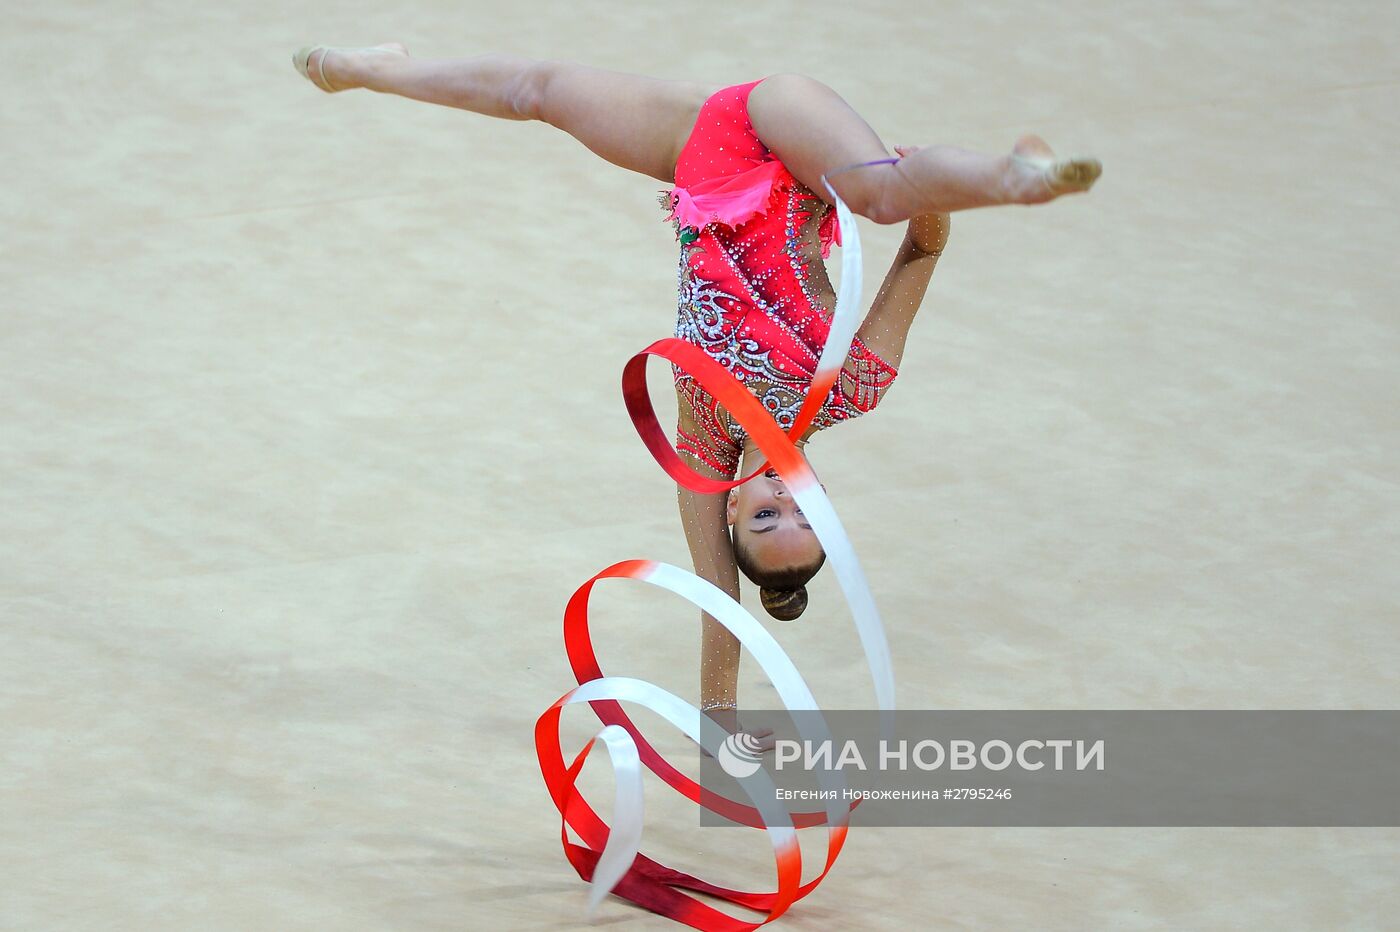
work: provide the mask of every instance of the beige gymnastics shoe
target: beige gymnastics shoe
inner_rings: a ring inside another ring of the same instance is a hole
[[[1036,187],[1043,186],[1043,196],[1037,192],[1030,195],[1030,202],[1050,200],[1069,193],[1088,191],[1102,174],[1102,164],[1095,158],[1076,158],[1065,160],[1056,160],[1050,147],[1038,136],[1028,135],[1017,141],[1010,158],[1023,175],[1037,179]]]
[[[332,85],[326,77],[324,71],[325,59],[331,52],[392,54],[407,57],[407,49],[400,43],[387,43],[378,46],[368,47],[331,47],[320,45],[303,47],[294,54],[292,59],[294,66],[300,74],[327,93],[335,93],[350,88],[338,88]],[[321,53],[312,69],[311,59],[317,52]]]

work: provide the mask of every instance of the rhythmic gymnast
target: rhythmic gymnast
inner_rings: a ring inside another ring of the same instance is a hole
[[[543,121],[570,134],[604,160],[671,185],[661,198],[680,242],[677,336],[700,347],[744,383],[786,430],[800,408],[828,332],[836,298],[822,261],[840,235],[821,180],[837,170],[888,156],[877,134],[833,90],[810,78],[790,73],[724,88],[610,72],[580,65],[493,54],[450,60],[415,60],[398,42],[357,49],[305,47],[292,59],[300,73],[326,92],[363,88],[506,119]],[[895,378],[907,335],[948,237],[950,211],[1005,204],[1035,204],[1089,189],[1101,171],[1094,159],[1057,160],[1043,139],[1027,134],[1004,156],[947,146],[895,147],[899,159],[839,174],[831,183],[852,211],[882,225],[908,221],[905,238],[852,344],[838,381],[806,435],[874,409]],[[739,570],[760,588],[762,604],[776,619],[795,620],[807,605],[805,585],[826,559],[819,542],[777,474],[771,470],[724,496],[679,490],[680,511],[696,574],[739,599]],[[758,467],[763,456],[713,398],[677,368],[677,448],[696,472],[723,481]],[[722,625],[703,617],[700,708],[728,730],[735,732],[740,644]]]

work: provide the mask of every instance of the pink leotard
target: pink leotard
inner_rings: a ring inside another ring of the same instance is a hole
[[[676,164],[674,188],[662,195],[681,244],[676,336],[697,345],[749,387],[785,430],[791,426],[805,396],[829,330],[831,289],[822,260],[839,240],[835,212],[795,178],[758,138],[748,118],[747,100],[757,81],[722,89],[705,102]],[[676,449],[732,478],[737,473],[744,437],[742,430],[692,378],[675,369],[675,382],[682,410]],[[842,374],[812,425],[819,430],[873,409],[898,373],[857,339],[851,345]]]

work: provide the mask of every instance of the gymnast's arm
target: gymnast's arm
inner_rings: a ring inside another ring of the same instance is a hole
[[[739,574],[726,519],[726,495],[697,493],[678,486],[679,511],[696,575],[714,584],[737,602],[740,597]],[[735,730],[737,687],[741,649],[739,641],[722,624],[702,612],[700,687],[701,709],[729,731]],[[687,397],[678,392],[678,432],[695,436],[699,432]],[[728,480],[734,477],[692,456],[686,456],[686,463],[706,477]]]
[[[929,214],[913,218],[908,224],[905,237],[857,334],[858,339],[893,370],[900,367],[908,333],[923,301],[935,267],[946,245],[950,227],[948,214]],[[847,376],[853,378],[866,363],[848,357],[845,366]]]

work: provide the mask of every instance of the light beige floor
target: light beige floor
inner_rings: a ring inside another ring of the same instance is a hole
[[[879,414],[816,441],[812,454],[861,553],[888,621],[905,708],[1393,708],[1400,701],[1397,482],[1400,13],[1393,4],[1105,3],[919,5],[906,3],[618,4],[118,3],[11,9],[1,38],[0,220],[0,927],[18,929],[540,929],[580,924],[586,889],[568,870],[530,746],[533,718],[571,684],[557,632],[564,599],[589,574],[621,557],[685,560],[671,488],[632,434],[616,386],[626,356],[672,328],[675,247],[647,179],[607,167],[555,132],[365,94],[324,97],[292,72],[288,56],[301,43],[403,40],[424,56],[503,50],[717,83],[803,70],[837,87],[893,144],[946,141],[999,150],[1025,129],[1103,158],[1108,171],[1091,198],[960,216],[897,388]],[[829,882],[781,922],[790,929],[1395,928],[1400,830],[857,830]],[[677,603],[621,584],[599,594],[597,638],[608,669],[693,692],[695,621]],[[820,578],[803,622],[778,632],[829,707],[868,705],[868,686],[831,578]],[[772,883],[761,837],[700,829],[679,802],[655,792],[647,849],[728,882]],[[899,231],[864,225],[869,277],[879,274]],[[659,930],[672,925],[611,900],[601,923]],[[745,696],[770,698],[750,673]]]

